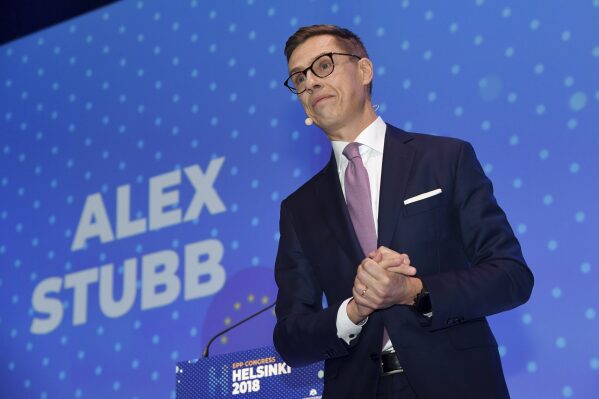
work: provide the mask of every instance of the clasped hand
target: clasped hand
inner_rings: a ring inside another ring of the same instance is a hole
[[[417,269],[410,265],[409,255],[398,253],[388,248],[382,246],[370,253],[358,266],[353,288],[353,300],[348,305],[347,311],[350,318],[354,323],[361,321],[374,311],[378,309],[384,309],[396,304],[402,304],[411,305],[416,295],[422,287],[420,279],[415,277]]]

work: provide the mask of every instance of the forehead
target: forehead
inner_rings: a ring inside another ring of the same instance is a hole
[[[339,44],[334,36],[326,35],[318,35],[320,36],[315,36],[308,39],[294,50],[289,60],[288,65],[289,71],[302,70],[310,66],[313,60],[323,53],[334,52],[339,52],[340,50]]]

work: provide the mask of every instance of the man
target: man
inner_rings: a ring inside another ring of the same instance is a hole
[[[324,398],[509,398],[495,341],[485,317],[517,306],[529,300],[534,280],[505,216],[493,197],[491,182],[485,176],[471,146],[464,141],[405,132],[383,122],[374,112],[371,102],[373,66],[360,39],[349,30],[329,25],[302,27],[288,39],[285,50],[290,76],[284,84],[297,95],[308,117],[306,124],[316,123],[332,142],[333,152],[326,167],[281,203],[280,242],[274,271],[278,287],[274,344],[288,365],[299,366],[325,359]],[[323,293],[329,306],[321,306]]]

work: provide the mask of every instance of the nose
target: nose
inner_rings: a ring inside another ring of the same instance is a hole
[[[312,70],[308,70],[306,73],[306,77],[305,84],[306,90],[313,90],[321,87],[321,78],[320,78],[314,74]]]

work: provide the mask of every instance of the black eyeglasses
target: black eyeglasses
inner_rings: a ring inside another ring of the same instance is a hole
[[[293,94],[302,94],[306,89],[307,72],[310,70],[316,76],[320,78],[324,78],[332,74],[334,70],[334,64],[333,55],[341,55],[353,57],[359,60],[359,59],[363,58],[353,54],[332,52],[321,55],[316,59],[315,59],[310,66],[302,71],[295,72],[288,77],[284,83],[284,84]]]

